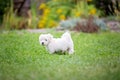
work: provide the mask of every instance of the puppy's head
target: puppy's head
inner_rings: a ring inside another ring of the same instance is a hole
[[[51,34],[41,34],[39,37],[39,41],[41,45],[46,46],[48,45],[53,37]]]

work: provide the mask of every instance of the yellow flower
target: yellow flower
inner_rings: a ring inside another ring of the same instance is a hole
[[[75,15],[76,17],[80,17],[81,13],[82,12],[76,12]]]
[[[42,16],[42,18],[40,18],[44,21],[47,21],[47,16]]]
[[[92,2],[92,0],[87,0],[87,2]]]
[[[40,24],[39,22],[38,27],[40,28],[44,28],[44,24]]]
[[[52,0],[56,2],[58,0]]]
[[[96,14],[96,9],[91,9],[89,13],[89,14],[94,15]]]
[[[63,10],[61,9],[59,9],[55,12],[58,14],[62,13]]]
[[[46,4],[45,3],[41,3],[43,4],[40,4],[39,9],[45,9],[46,8]]]
[[[45,16],[49,14],[50,12],[50,8],[49,10],[48,8],[44,10],[43,15]]]
[[[51,20],[50,21],[50,27],[54,27],[58,25],[57,24],[55,21]]]
[[[39,29],[40,28],[44,28],[45,26],[46,21],[44,20],[40,20],[38,24]]]
[[[59,19],[60,17],[60,20],[65,20],[66,19],[65,15],[60,15]]]
[[[45,24],[47,22],[45,20],[41,20],[40,22],[41,24]]]

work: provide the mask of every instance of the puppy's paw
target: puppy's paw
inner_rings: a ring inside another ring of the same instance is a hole
[[[52,50],[51,50],[50,49],[49,54],[52,54],[56,52]]]
[[[74,52],[74,50],[72,49],[68,51],[69,54],[73,54]]]

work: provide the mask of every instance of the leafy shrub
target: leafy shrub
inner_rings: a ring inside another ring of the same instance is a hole
[[[40,15],[40,16],[39,20],[40,19],[38,23],[38,28],[49,28],[56,27],[60,21],[61,21],[64,25],[68,23],[66,23],[65,24],[63,23],[65,22],[61,20],[66,20],[70,18],[88,17],[90,15],[99,16],[100,14],[100,12],[92,5],[88,5],[86,1],[77,1],[77,4],[76,2],[75,4],[76,0],[63,0],[65,1],[61,0],[50,0],[52,1],[48,1],[47,3],[44,3],[40,4],[40,8],[39,6],[40,11],[42,11],[42,15]],[[74,26],[74,19],[73,22],[71,20],[71,24],[72,22]],[[70,24],[69,22],[68,24]],[[71,25],[72,27],[72,24]]]
[[[100,10],[97,10],[94,5],[88,5],[87,2],[83,1],[81,1],[77,2],[78,3],[74,6],[76,7],[72,9],[71,16],[74,17],[89,17],[89,15],[100,16],[100,12],[101,14]]]
[[[58,22],[58,21],[67,19],[67,15],[69,15],[69,12],[72,6],[70,5],[72,5],[71,0],[67,1],[54,0],[50,0],[52,1],[48,1],[47,3],[42,3],[39,8],[43,13],[42,14],[40,17],[40,19],[38,25],[39,28],[49,27],[53,27],[57,26]]]
[[[99,27],[94,23],[94,19],[93,16],[89,16],[88,20],[84,21],[79,21],[75,27],[74,30],[79,31],[90,33],[97,32],[99,31]]]
[[[72,29],[76,26],[77,22],[78,22],[82,19],[78,18],[76,18],[72,19],[64,20],[60,21],[59,26],[63,29]]]
[[[19,16],[17,16],[13,10],[13,3],[11,3],[11,5],[4,15],[3,17],[3,21],[2,25],[4,28],[5,29],[25,29],[32,28],[36,28],[37,24],[36,26],[37,22],[36,16],[36,12],[35,7],[36,9],[35,3],[33,3],[31,4],[31,8],[30,13],[31,11],[32,16],[30,16],[30,18],[23,17]]]
[[[102,19],[94,18],[93,23],[94,21],[94,25],[95,23],[100,29],[104,31],[108,30],[107,25]]]
[[[95,5],[97,9],[101,10],[103,12],[102,16],[108,16],[113,15],[117,15],[117,12],[120,12],[120,1],[118,0],[90,0],[92,1],[88,3]]]
[[[0,23],[1,25],[3,18],[4,13],[5,14],[8,9],[9,11],[10,3],[13,1],[11,0],[0,0]]]
[[[12,6],[9,11],[5,14],[4,14],[2,26],[5,28],[3,29],[25,29],[27,26],[27,19],[26,19],[22,17],[18,17],[13,13],[12,8]]]
[[[59,29],[69,29],[79,31],[86,32],[90,33],[97,32],[100,30],[104,31],[108,30],[107,25],[102,19],[97,18],[93,16],[90,16],[87,18],[82,19],[84,18],[77,18],[65,20],[60,22],[59,25],[60,25]]]

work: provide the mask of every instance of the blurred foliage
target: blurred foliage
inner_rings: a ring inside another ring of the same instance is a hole
[[[26,24],[27,26],[27,22],[25,18],[23,17],[19,17],[15,15],[13,11],[13,7],[10,7],[9,11],[4,14],[3,18],[3,22],[2,26],[6,29],[25,29],[26,26],[27,28]]]
[[[40,16],[40,19],[38,23],[38,28],[47,28],[56,27],[60,21],[69,19],[70,18],[74,18],[78,17],[76,18],[83,17],[88,17],[90,15],[98,16],[100,15],[100,11],[97,10],[94,6],[95,5],[89,5],[88,6],[87,1],[81,0],[82,1],[72,0],[63,0],[65,1],[61,0],[51,0],[45,3],[41,3],[39,7],[39,10],[43,12],[42,13]]]
[[[57,29],[65,30],[63,29],[69,29],[77,31],[87,32],[88,33],[92,33],[97,32],[101,30],[103,31],[107,31],[108,29],[107,25],[103,20],[93,16],[89,16],[89,17],[85,19],[86,18],[82,19],[84,18],[76,18],[62,21],[58,24],[61,26]]]
[[[38,9],[36,9],[37,5],[36,5],[35,1],[31,0],[32,4],[31,5],[31,11],[30,9],[31,17],[29,18],[19,17],[14,14],[13,10],[13,6],[12,4],[13,0],[0,0],[0,6],[1,4],[0,11],[0,23],[4,23],[2,25],[7,29],[18,29],[35,28],[52,28],[56,27],[60,25],[67,27],[74,27],[75,24],[76,26],[76,21],[83,18],[86,19],[90,17],[91,15],[95,17],[101,17],[109,15],[105,12],[107,12],[111,15],[108,16],[111,16],[112,14],[114,15],[116,20],[120,20],[120,3],[115,2],[119,0],[114,0],[114,5],[112,2],[111,4],[109,3],[113,0],[45,0],[39,5]],[[99,20],[97,21],[95,21],[98,25],[103,22]],[[37,15],[37,10],[39,10],[40,14],[41,15]],[[108,9],[107,9],[110,5],[110,10]],[[112,12],[111,11],[111,10],[114,11]],[[112,3],[112,7],[111,5]],[[111,9],[115,9],[113,10]]]
[[[27,26],[28,25],[27,20],[25,17],[20,17],[16,16],[16,15],[13,10],[13,4],[12,2],[10,7],[9,5],[9,9],[4,13],[3,18],[2,27],[4,27],[4,29],[11,29],[9,30],[16,29],[25,29]]]
[[[88,3],[87,2],[92,0],[88,0],[86,1],[78,1],[74,8],[72,9],[71,14],[72,17],[82,17],[86,18],[87,16],[87,19],[90,15],[99,16],[100,16],[101,12],[100,10],[96,10],[98,9],[93,5],[88,5]]]
[[[9,10],[11,2],[13,1],[11,0],[0,0],[0,25],[2,22],[4,13]]]
[[[13,3],[11,3],[11,5],[7,11],[5,14],[4,12],[3,19],[2,25],[4,29],[11,29],[9,30],[14,29],[20,29],[18,30],[23,29],[28,29],[33,28],[31,29],[36,28],[37,24],[37,18],[36,3],[34,2],[32,2],[31,6],[31,10],[28,11],[28,12],[31,16],[29,18],[18,16],[17,16],[13,10]]]
[[[72,29],[76,26],[77,22],[78,22],[82,19],[78,18],[74,18],[74,19],[65,20],[60,22],[59,24],[61,29]]]
[[[84,20],[84,19],[79,21],[75,27],[74,26],[74,30],[79,31],[86,32],[87,33],[91,33],[98,32],[100,30],[99,26],[94,23],[94,17],[93,16],[89,16],[88,19]]]
[[[103,12],[102,16],[109,16],[114,15],[118,15],[118,12],[120,12],[120,1],[118,0],[92,0],[92,1],[87,3],[95,5],[95,7]]]
[[[51,27],[49,28],[54,27],[56,27],[57,26],[59,21],[61,20],[65,20],[68,18],[66,17],[70,15],[70,11],[73,6],[74,6],[72,2],[72,0],[63,0],[65,1],[59,0],[50,0],[52,1],[47,1],[49,2],[45,3],[40,4],[39,10],[43,12],[41,16],[40,17],[39,23],[38,24],[39,29],[40,28]]]

